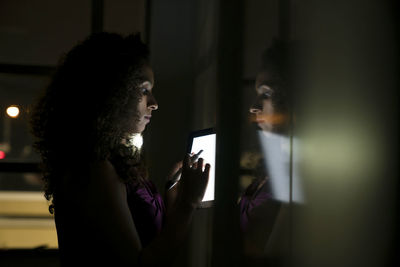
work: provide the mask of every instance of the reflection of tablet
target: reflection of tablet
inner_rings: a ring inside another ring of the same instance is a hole
[[[289,138],[281,135],[262,131],[259,131],[259,137],[261,142],[265,162],[272,190],[272,197],[277,200],[285,202],[289,202],[291,200],[297,203],[303,203],[304,201],[301,179],[299,175],[297,166],[298,164],[298,140],[293,138],[292,147],[292,161],[290,159],[291,144]],[[292,184],[292,196],[290,196],[290,184]],[[292,162],[292,169],[290,165],[290,164]],[[289,173],[292,170],[292,174]]]
[[[200,157],[204,159],[204,164],[208,162],[211,166],[209,175],[209,179],[205,194],[201,203],[200,207],[210,207],[214,199],[215,181],[215,168],[216,146],[216,134],[213,128],[192,132],[189,137],[188,144],[188,153],[197,153],[201,150],[203,150]]]

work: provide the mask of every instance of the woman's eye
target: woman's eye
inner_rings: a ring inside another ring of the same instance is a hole
[[[265,93],[261,93],[263,94],[261,95],[263,99],[270,99],[272,97],[272,93],[270,92],[263,92]]]
[[[263,99],[268,99],[272,98],[274,90],[269,87],[270,86],[264,85],[262,85],[257,88],[257,90],[258,96],[262,98]]]
[[[143,95],[148,95],[149,91],[147,88],[142,88],[141,90]]]

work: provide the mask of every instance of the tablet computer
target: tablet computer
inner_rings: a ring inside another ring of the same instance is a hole
[[[298,140],[295,138],[291,141],[289,137],[268,132],[259,131],[260,144],[261,144],[268,176],[271,187],[272,198],[287,203],[291,201],[297,203],[304,203],[304,199],[302,181],[298,169]]]
[[[204,158],[204,164],[209,163],[211,167],[210,170],[208,184],[204,196],[200,205],[200,208],[211,207],[213,203],[215,194],[215,170],[216,148],[216,133],[214,128],[210,128],[191,132],[189,136],[188,143],[187,152],[197,154],[201,149],[202,151],[199,157]]]

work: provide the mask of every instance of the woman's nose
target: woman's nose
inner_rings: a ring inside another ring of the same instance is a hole
[[[148,101],[147,105],[150,110],[157,110],[158,108],[158,104],[156,100],[153,95],[149,95],[147,99]]]

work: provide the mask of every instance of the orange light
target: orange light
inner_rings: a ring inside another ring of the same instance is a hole
[[[282,124],[286,122],[288,118],[288,116],[284,114],[279,114],[262,115],[258,115],[252,114],[250,116],[250,121],[253,122],[261,122],[273,124],[273,125]]]

